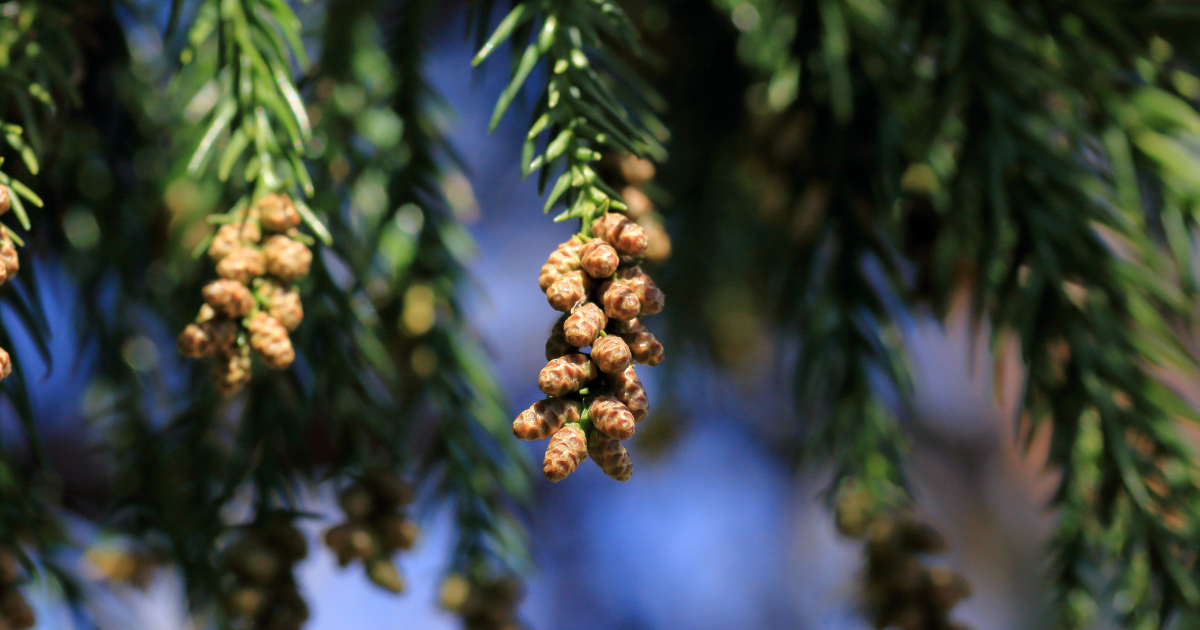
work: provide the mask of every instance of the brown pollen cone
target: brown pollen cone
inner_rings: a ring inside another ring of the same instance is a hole
[[[261,276],[265,273],[266,260],[263,254],[255,247],[243,245],[239,245],[232,248],[229,253],[216,264],[216,271],[220,277],[237,281],[247,285],[255,278]]]
[[[219,353],[219,359],[215,372],[215,382],[218,390],[224,397],[231,397],[240,391],[249,381],[251,377],[251,357],[249,345],[231,347],[228,351]]]
[[[203,296],[206,302],[217,312],[231,318],[246,317],[254,306],[254,299],[249,290],[245,285],[234,280],[220,279],[209,283],[203,288]]]
[[[13,242],[8,234],[7,229],[0,226],[0,262],[6,267],[6,278],[14,278],[20,269],[20,262],[18,253]]]
[[[0,184],[0,215],[8,212],[11,206],[11,192],[10,188],[4,185]]]
[[[641,310],[641,303],[633,289],[623,282],[606,282],[598,289],[605,312],[608,317],[621,320],[628,320],[636,318]]]
[[[639,315],[648,315],[660,313],[665,304],[665,296],[649,276],[644,273],[639,266],[620,270],[616,273],[615,280],[625,282],[638,298],[640,303]]]
[[[262,251],[266,258],[267,271],[285,282],[292,282],[302,278],[308,274],[312,261],[312,253],[307,246],[298,241],[283,235],[275,235],[266,240],[263,246]]]
[[[561,357],[550,361],[540,372],[538,381],[539,387],[544,393],[550,396],[562,396],[580,389],[599,375],[599,370],[586,355],[576,353]]]
[[[303,320],[304,314],[300,295],[293,287],[287,286],[273,279],[266,279],[259,288],[268,301],[268,312],[273,317],[289,331],[295,330]]]
[[[284,232],[299,225],[301,218],[293,202],[288,195],[284,194],[271,193],[258,200],[255,205],[263,229],[274,232]]]
[[[612,276],[620,264],[619,256],[613,247],[599,239],[594,239],[585,245],[581,253],[581,265],[583,270],[593,278],[602,279]]]
[[[641,255],[647,247],[647,238],[644,230],[634,222],[622,215],[614,213],[606,213],[594,222],[592,226],[592,234],[608,243],[621,255],[636,257]]]
[[[670,236],[661,222],[652,216],[638,218],[637,222],[647,234],[648,246],[644,253],[644,259],[650,263],[662,263],[670,258],[672,248]]]
[[[6,378],[11,374],[12,366],[11,358],[7,351],[0,347],[0,381]]]
[[[254,315],[246,325],[250,333],[250,343],[254,350],[260,353],[268,366],[274,369],[285,369],[293,363],[295,358],[295,352],[286,329],[270,315],[264,312],[259,312]]]
[[[207,251],[210,258],[215,261],[219,261],[229,254],[236,246],[247,244],[257,244],[261,239],[261,230],[255,221],[244,221],[225,224],[220,227],[210,244]]]
[[[0,287],[10,278],[8,271],[7,266],[2,262],[0,262]]]
[[[596,303],[589,302],[573,312],[565,321],[563,327],[563,333],[566,343],[576,347],[585,347],[591,345],[607,323],[608,318]]]
[[[648,182],[655,177],[655,173],[656,169],[651,161],[646,159],[640,158],[635,155],[626,153],[622,153],[617,157],[619,173],[628,185],[635,186],[640,186]]]
[[[580,403],[559,398],[549,398],[537,402],[520,414],[514,421],[512,429],[514,435],[519,439],[526,441],[533,441],[547,438],[554,434],[566,424],[579,421],[580,411]]]
[[[546,478],[553,482],[561,481],[577,469],[579,465],[587,456],[586,438],[583,429],[575,423],[563,427],[554,434],[546,450],[543,467],[543,471]]]
[[[647,195],[640,189],[634,186],[627,186],[621,190],[620,195],[628,207],[626,211],[629,217],[635,220],[640,224],[642,218],[648,216],[654,209],[654,205]]]
[[[615,396],[605,395],[596,398],[589,408],[589,416],[593,423],[593,427],[614,440],[627,440],[633,436],[636,424],[632,413]]]
[[[633,415],[636,422],[640,423],[648,414],[649,404],[645,390],[637,376],[634,368],[630,367],[622,373],[608,377],[613,395],[625,405]]]
[[[580,269],[580,253],[583,247],[583,243],[573,236],[570,240],[559,245],[557,249],[550,255],[541,270],[539,277],[539,287],[545,292],[560,278],[566,274]]]
[[[212,355],[217,350],[204,325],[192,323],[186,326],[179,336],[177,342],[178,351],[182,356],[190,358],[199,358]]]
[[[595,341],[592,348],[591,357],[601,371],[610,374],[615,374],[623,372],[634,364],[633,358],[630,349],[621,337],[614,335],[607,335]]]
[[[608,476],[618,481],[624,482],[632,477],[632,468],[631,459],[626,448],[619,440],[613,439],[598,431],[594,431],[588,440],[588,455]]]
[[[629,347],[635,362],[651,366],[658,365],[664,358],[664,348],[653,333],[636,319],[631,321],[618,333]]]
[[[579,303],[585,299],[592,285],[592,279],[581,271],[575,271],[562,275],[546,292],[548,302],[552,308],[561,312],[569,312]]]
[[[552,360],[559,357],[576,352],[576,348],[569,343],[565,337],[564,324],[570,315],[564,314],[555,324],[547,340],[545,347],[545,355],[547,360]]]

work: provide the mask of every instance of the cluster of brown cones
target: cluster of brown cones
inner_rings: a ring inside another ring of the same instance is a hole
[[[325,532],[324,542],[336,555],[339,565],[344,567],[356,560],[362,561],[368,578],[377,586],[396,593],[404,591],[404,581],[392,557],[397,551],[411,549],[418,534],[418,525],[406,516],[402,508],[415,498],[415,491],[410,485],[388,472],[373,471],[343,490],[339,496],[339,503],[347,520]]]
[[[513,434],[524,441],[551,438],[542,467],[546,478],[555,482],[565,479],[589,456],[613,479],[626,482],[633,472],[630,457],[622,441],[631,438],[636,427],[649,413],[648,399],[633,366],[634,362],[652,366],[663,360],[663,346],[638,319],[662,311],[665,296],[638,265],[649,244],[645,230],[622,214],[606,213],[589,225],[591,237],[578,235],[557,247],[541,270],[539,283],[552,307],[565,313],[556,324],[545,347],[549,362],[539,375],[539,387],[548,397],[521,413],[513,423]]]
[[[299,294],[292,284],[308,275],[313,253],[299,238],[300,216],[288,195],[272,193],[264,196],[254,203],[240,220],[221,225],[207,249],[220,277],[203,288],[204,304],[194,322],[186,327],[177,340],[180,354],[192,358],[217,356],[214,379],[218,390],[227,397],[238,393],[248,382],[251,375],[251,351],[257,352],[271,369],[287,369],[296,357],[289,335],[303,320],[303,310]]]
[[[440,604],[443,608],[460,616],[464,623],[465,630],[523,630],[524,626],[517,621],[517,608],[523,596],[523,591],[520,581],[510,576],[483,579],[457,575],[449,575],[441,585],[439,593]]]
[[[16,275],[20,266],[19,257],[15,246],[7,228],[0,224],[0,286]],[[11,374],[12,368],[11,358],[4,348],[0,348],[0,381],[6,378]],[[5,213],[11,208],[11,191],[6,185],[0,185],[0,216]]]
[[[646,263],[655,264],[664,262],[669,258],[671,251],[671,242],[652,201],[646,193],[645,188],[655,176],[655,168],[653,163],[630,154],[608,153],[603,158],[596,169],[606,183],[618,190],[627,207],[624,213],[646,232],[648,244],[643,256]]]
[[[971,593],[970,585],[961,574],[943,567],[928,567],[922,561],[922,556],[945,551],[945,541],[932,526],[905,511],[882,512],[874,508],[862,492],[842,493],[837,506],[837,525],[842,534],[854,537],[865,537],[866,565],[864,603],[875,629],[894,628],[898,630],[971,630],[968,625],[949,619],[951,609]]]
[[[276,517],[253,524],[225,551],[222,561],[224,588],[222,607],[230,627],[242,630],[299,630],[309,617],[309,610],[297,586],[293,573],[294,565],[307,556],[307,543],[303,534],[286,518]]]
[[[33,627],[36,622],[34,613],[32,608],[18,587],[20,582],[20,568],[16,556],[7,550],[0,550],[0,630],[24,630]]]

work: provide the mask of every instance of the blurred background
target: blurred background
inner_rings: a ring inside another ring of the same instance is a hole
[[[685,286],[682,298],[670,288],[693,280],[686,267],[691,257],[711,254],[681,233],[699,173],[697,162],[724,148],[687,140],[703,133],[703,117],[675,98],[662,118],[682,138],[659,168],[655,195],[674,239],[677,261],[654,271],[667,290],[667,314],[650,322],[668,347],[665,363],[639,372],[653,402],[653,414],[632,442],[633,479],[618,485],[589,464],[561,484],[533,479],[533,506],[526,516],[532,554],[521,618],[535,630],[859,629],[871,626],[861,613],[863,543],[838,534],[825,495],[833,470],[797,464],[798,427],[788,353],[797,340],[773,327],[753,294],[759,288],[736,279],[716,285]],[[1043,469],[1047,441],[1036,436],[1025,451],[1015,433],[1023,376],[1015,347],[993,352],[960,303],[941,324],[932,312],[905,312],[900,329],[909,350],[918,412],[903,419],[912,442],[907,473],[920,513],[949,540],[949,550],[928,560],[964,573],[974,591],[953,616],[981,630],[1040,627],[1046,611],[1041,577],[1053,516],[1046,507],[1057,480]],[[421,36],[428,41],[422,72],[444,104],[436,121],[464,163],[442,181],[443,191],[477,246],[469,261],[463,311],[493,363],[510,418],[541,397],[536,385],[546,334],[558,315],[547,306],[535,278],[547,255],[574,230],[543,215],[534,178],[522,179],[518,165],[529,105],[521,102],[493,133],[486,132],[493,105],[508,79],[503,63],[472,71],[475,40],[464,36],[465,6],[447,1],[438,5]],[[31,407],[51,463],[79,502],[101,501],[111,468],[98,447],[107,426],[90,420],[100,395],[92,384],[100,350],[80,334],[79,262],[35,246],[31,268],[46,315],[51,362],[42,361],[31,337],[14,334],[13,350],[24,362]],[[399,561],[411,587],[399,597],[375,589],[359,571],[338,568],[331,552],[318,544],[299,568],[300,587],[312,610],[312,629],[459,628],[459,620],[439,607],[437,591],[453,541],[451,514],[444,507],[422,513],[420,542]],[[65,563],[81,575],[90,621],[60,603],[61,592],[41,581],[29,588],[42,628],[135,628],[149,630],[189,628],[182,578],[171,568],[159,568],[146,589],[112,584],[87,552]],[[708,3],[630,2],[628,9],[653,46],[693,29],[707,46],[732,48],[752,2],[717,9]],[[745,80],[716,65],[709,73],[679,70],[677,58],[646,75],[670,97],[710,94],[714,101],[741,101]],[[147,314],[139,344],[122,346],[125,362],[148,362],[166,384],[186,380],[186,367],[175,358],[172,326]],[[137,69],[162,71],[163,40],[138,22],[147,15],[165,25],[166,4],[148,0],[118,7]],[[704,345],[689,336],[689,324],[707,318],[686,295],[718,290],[730,315]],[[96,222],[81,207],[57,208],[49,206],[67,238],[86,247]],[[315,539],[336,520],[334,498],[326,491],[304,497],[305,508],[318,516],[300,524]],[[20,442],[17,415],[10,402],[0,402],[4,439]],[[97,535],[93,524],[64,512],[72,534],[86,540]],[[532,470],[541,466],[543,443],[521,444],[521,455]],[[13,332],[23,323],[10,305],[0,315]],[[681,46],[679,55],[705,64],[703,55]],[[302,19],[317,21],[314,8],[301,8]]]

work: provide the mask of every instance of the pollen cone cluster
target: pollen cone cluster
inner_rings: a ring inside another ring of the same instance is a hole
[[[404,513],[403,508],[415,498],[414,488],[387,471],[372,471],[342,491],[339,496],[339,503],[345,517],[344,522],[326,531],[324,539],[326,544],[336,555],[339,565],[344,567],[354,561],[362,561],[368,578],[379,587],[397,593],[405,589],[404,580],[392,558],[397,551],[412,549],[418,534],[418,525]]]
[[[941,553],[945,548],[945,541],[932,526],[903,510],[879,513],[864,492],[842,492],[836,505],[838,529],[845,535],[865,538],[866,561],[864,603],[875,628],[895,628],[899,630],[970,630],[969,626],[949,619],[951,609],[971,593],[970,585],[960,573],[941,567],[928,567],[922,561],[922,555]]]
[[[186,327],[178,338],[178,351],[188,358],[216,357],[214,380],[219,391],[226,396],[232,396],[241,390],[251,378],[251,355],[256,352],[269,368],[286,370],[296,358],[289,333],[303,321],[303,310],[299,294],[293,284],[307,275],[312,262],[312,252],[298,237],[299,214],[288,195],[271,193],[262,197],[238,220],[224,224],[218,229],[207,250],[219,277],[205,286],[202,292],[205,302],[194,322]]]
[[[294,566],[307,555],[307,541],[288,519],[276,517],[250,525],[238,539],[231,544],[222,557],[223,591],[221,605],[229,627],[241,630],[299,630],[308,619],[309,610],[297,586],[293,573]]]
[[[486,578],[474,578],[456,574],[448,576],[441,586],[439,592],[440,603],[443,608],[460,616],[466,630],[524,630],[525,626],[517,620],[517,608],[523,596],[523,590],[520,583],[515,577],[509,576]]]
[[[0,287],[15,276],[19,269],[19,257],[14,243],[6,227],[0,224]],[[11,374],[12,368],[11,358],[4,348],[0,348],[0,382]],[[12,193],[8,187],[0,184],[0,216],[8,211],[11,203],[10,198]]]
[[[638,265],[651,243],[644,229],[622,214],[606,213],[587,225],[590,235],[575,236],[555,249],[541,271],[539,283],[552,307],[564,313],[555,325],[545,346],[548,363],[539,374],[538,386],[548,396],[521,413],[513,423],[513,434],[521,440],[550,439],[542,470],[549,481],[561,481],[589,457],[609,476],[623,482],[632,476],[631,458],[622,441],[629,439],[649,412],[648,400],[633,364],[656,365],[664,359],[663,346],[639,319],[662,311],[665,301],[663,293]]]
[[[35,617],[33,609],[19,588],[20,578],[20,568],[16,556],[6,550],[0,550],[0,628],[15,630],[24,630],[35,626]]]

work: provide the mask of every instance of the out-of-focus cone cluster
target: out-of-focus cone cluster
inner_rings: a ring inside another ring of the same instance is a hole
[[[466,630],[522,630],[526,627],[517,620],[517,608],[524,594],[520,581],[511,576],[506,576],[483,579],[455,574],[447,577],[440,587],[439,596],[441,607],[462,617]]]
[[[0,550],[0,629],[7,630],[24,630],[35,626],[35,617],[33,609],[19,588],[21,577],[20,567],[16,556],[7,550]]]
[[[6,227],[0,224],[0,287],[15,276],[19,270],[20,264],[15,244]],[[0,348],[0,381],[9,376],[12,370],[11,358],[4,348]],[[5,213],[11,208],[11,191],[6,185],[0,185],[0,216]]]
[[[223,583],[222,608],[229,626],[241,630],[299,630],[309,617],[308,607],[298,589],[293,573],[294,565],[307,555],[307,541],[288,519],[276,517],[252,524],[225,552],[222,559]]]
[[[639,319],[662,311],[666,297],[638,265],[652,243],[645,230],[626,215],[609,212],[588,224],[589,234],[575,236],[555,249],[540,272],[539,283],[552,307],[565,313],[554,326],[546,345],[547,364],[539,375],[538,386],[548,397],[521,413],[513,423],[513,434],[524,441],[550,438],[542,468],[547,479],[557,482],[569,476],[588,456],[612,478],[626,482],[633,472],[630,457],[622,441],[631,438],[637,426],[649,413],[648,400],[634,367],[635,362],[651,366],[663,361],[663,346]]]
[[[340,566],[344,567],[356,560],[362,561],[368,578],[377,586],[396,593],[402,592],[405,587],[404,580],[392,558],[397,551],[412,549],[418,534],[418,525],[406,515],[403,508],[415,498],[415,491],[411,486],[391,473],[384,471],[372,471],[342,491],[339,496],[339,504],[345,516],[344,522],[326,531],[324,539],[326,544],[336,555]]]
[[[250,380],[252,350],[272,369],[287,369],[296,358],[289,334],[303,321],[303,310],[299,294],[293,284],[307,275],[312,262],[312,251],[297,238],[300,216],[288,195],[271,193],[257,200],[241,219],[221,225],[208,247],[208,255],[215,264],[218,277],[203,288],[204,303],[194,322],[186,327],[177,340],[179,352],[189,358],[217,357],[214,380],[219,391],[227,397],[238,393]]]
[[[949,619],[951,608],[970,595],[970,585],[960,573],[941,567],[928,567],[922,561],[922,555],[939,553],[945,550],[945,541],[933,527],[903,510],[885,510],[878,506],[866,491],[852,488],[839,494],[836,509],[837,524],[840,532],[848,536],[865,538],[866,566],[864,594],[864,603],[875,629],[894,628],[901,630],[970,630],[969,626]]]
[[[671,241],[659,215],[645,189],[655,175],[655,167],[651,162],[629,154],[609,153],[604,156],[597,169],[605,181],[612,187],[620,192],[621,197],[629,208],[624,212],[644,230],[649,243],[642,256],[647,263],[658,264],[666,261],[671,255]]]

